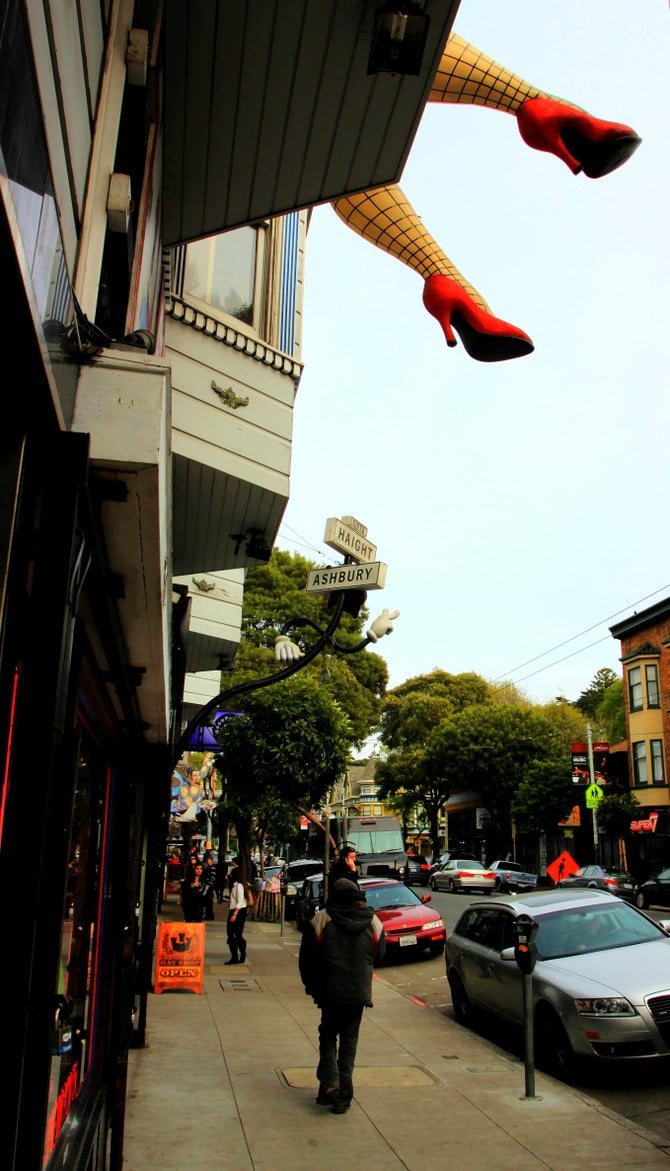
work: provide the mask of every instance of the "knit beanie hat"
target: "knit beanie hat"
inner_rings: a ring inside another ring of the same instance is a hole
[[[365,897],[363,893],[355,883],[345,878],[341,878],[334,883],[333,890],[333,897],[335,902],[339,905],[345,906],[357,901],[364,901]]]

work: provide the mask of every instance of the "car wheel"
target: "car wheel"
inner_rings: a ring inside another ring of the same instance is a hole
[[[452,893],[455,893],[455,886],[453,878],[449,878],[448,882],[447,883],[447,890]]]
[[[643,909],[647,908],[648,902],[645,892],[639,891],[635,896],[635,903],[638,908]]]
[[[435,880],[431,877],[429,884],[432,891],[434,892],[437,890],[437,886]]]
[[[452,975],[449,980],[451,992],[454,1015],[457,1022],[464,1026],[469,1028],[473,1027],[474,1021],[474,1012],[470,1001],[459,976]]]
[[[562,1080],[567,1079],[574,1069],[575,1055],[565,1030],[559,1018],[553,1010],[546,1007],[538,1012],[535,1025],[535,1052],[538,1065],[551,1075]]]

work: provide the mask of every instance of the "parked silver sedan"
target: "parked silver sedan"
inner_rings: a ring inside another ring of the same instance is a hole
[[[523,1026],[523,977],[514,957],[515,917],[528,914],[539,926],[536,937],[537,961],[532,977],[536,1060],[556,1076],[567,1076],[578,1057],[610,1061],[670,1057],[670,920],[660,925],[629,904],[602,891],[573,889],[539,891],[471,902],[447,940],[446,965],[455,1015],[462,1024],[472,1024],[474,1011],[483,1010],[516,1025]]]
[[[429,884],[433,890],[444,890],[452,892],[464,891],[489,893],[495,889],[496,877],[494,873],[486,869],[482,863],[474,859],[459,859],[451,858],[446,863],[437,869],[430,875]]]

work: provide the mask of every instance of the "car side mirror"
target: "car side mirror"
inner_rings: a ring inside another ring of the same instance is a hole
[[[666,934],[670,935],[670,919],[663,919],[658,921],[660,926],[666,933]]]

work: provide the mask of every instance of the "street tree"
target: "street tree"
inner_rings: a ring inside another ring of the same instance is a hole
[[[588,688],[583,691],[575,702],[576,706],[586,718],[594,720],[597,715],[598,708],[602,701],[606,692],[619,678],[611,668],[601,668],[595,674]]]
[[[536,832],[554,833],[560,822],[567,817],[578,799],[572,779],[571,756],[567,750],[555,756],[530,762],[512,800],[511,810],[518,831],[531,833]]]
[[[529,705],[503,706],[488,703],[471,706],[451,717],[434,730],[425,748],[424,765],[432,775],[443,777],[453,793],[469,789],[478,793],[483,807],[487,810],[489,829],[489,850],[502,857],[510,849],[512,841],[512,804],[517,790],[532,763],[551,756],[554,741],[552,724],[540,710]]]
[[[223,791],[216,812],[218,821],[235,823],[242,856],[247,863],[255,819],[284,818],[287,806],[300,815],[319,807],[346,769],[351,741],[349,719],[326,689],[313,678],[298,674],[281,682],[244,695],[236,706],[244,714],[223,720],[216,731],[220,746],[216,759],[216,767],[222,779]]]
[[[274,548],[268,562],[248,569],[245,580],[240,645],[233,665],[222,674],[222,691],[241,683],[278,673],[281,668],[274,658],[275,637],[289,627],[290,638],[305,652],[312,647],[332,619],[332,595],[315,595],[306,593],[305,588],[309,572],[318,566],[302,556]],[[318,680],[345,711],[350,721],[352,746],[360,747],[378,724],[381,698],[384,694],[388,679],[388,667],[382,656],[367,647],[360,651],[353,650],[364,640],[369,611],[364,605],[358,615],[343,613],[334,636],[340,651],[329,646],[300,672]]]

